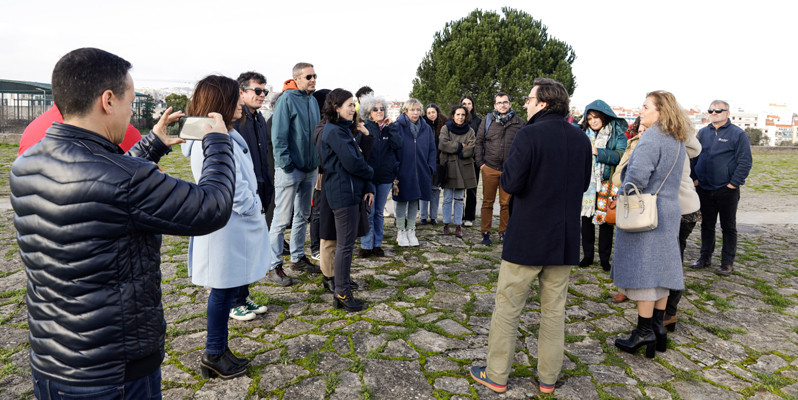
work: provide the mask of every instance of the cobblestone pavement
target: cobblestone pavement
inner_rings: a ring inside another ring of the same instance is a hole
[[[192,285],[185,268],[187,239],[165,236],[163,247],[163,302],[168,325],[166,355],[162,368],[164,399],[335,399],[530,398],[538,395],[535,377],[537,323],[540,317],[537,296],[534,291],[522,316],[512,376],[505,394],[497,395],[468,378],[468,366],[484,363],[501,246],[482,246],[477,227],[466,229],[464,240],[442,235],[440,226],[419,228],[420,248],[404,249],[395,246],[395,230],[388,228],[385,258],[354,259],[352,273],[362,289],[355,294],[368,302],[368,310],[350,314],[331,308],[332,296],[321,289],[321,277],[300,275],[301,284],[288,289],[261,282],[253,284],[253,298],[268,305],[268,312],[249,322],[231,321],[231,349],[251,361],[247,376],[227,381],[200,378],[197,363],[204,347],[208,289]],[[567,308],[565,365],[554,398],[589,399],[624,398],[680,399],[798,398],[798,225],[767,225],[741,231],[735,274],[722,278],[707,270],[685,270],[688,289],[682,301],[677,330],[670,335],[669,349],[652,360],[616,351],[612,340],[631,331],[636,320],[635,306],[628,302],[617,305],[608,300],[615,293],[612,283],[599,267],[572,270]],[[0,322],[0,399],[33,398],[28,361],[27,311],[24,300],[25,273],[16,248],[11,211],[3,211],[0,220]],[[685,260],[694,260],[698,253],[697,232],[693,232]]]

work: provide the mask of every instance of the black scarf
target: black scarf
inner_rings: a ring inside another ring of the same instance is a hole
[[[464,123],[460,125],[455,124],[454,120],[450,120],[445,123],[445,125],[449,131],[455,134],[460,135],[467,133],[470,128],[469,124]]]

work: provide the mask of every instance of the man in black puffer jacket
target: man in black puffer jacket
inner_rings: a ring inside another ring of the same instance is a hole
[[[58,394],[79,394],[87,398],[160,398],[160,365],[164,356],[165,322],[161,303],[160,234],[204,235],[224,226],[230,217],[235,176],[231,142],[226,133],[209,133],[202,139],[206,158],[199,186],[163,174],[155,163],[171,150],[169,146],[183,141],[165,136],[165,126],[183,114],[166,112],[151,132],[124,155],[119,147],[132,113],[131,105],[135,97],[129,62],[99,49],[85,48],[69,52],[57,64],[51,77],[54,100],[64,116],[64,124],[54,123],[40,143],[30,148],[13,163],[10,180],[11,198],[21,258],[26,265],[31,361],[35,397],[47,399]],[[227,132],[220,115],[210,132]]]

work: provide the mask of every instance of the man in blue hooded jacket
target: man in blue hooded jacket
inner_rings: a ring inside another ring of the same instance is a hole
[[[729,104],[721,100],[714,100],[708,111],[710,124],[699,130],[697,136],[703,149],[696,160],[691,173],[700,201],[702,219],[701,232],[701,248],[700,257],[691,267],[696,268],[704,268],[710,266],[710,262],[715,245],[715,225],[719,214],[723,238],[721,266],[715,273],[726,276],[732,274],[737,242],[736,214],[740,196],[740,188],[744,183],[752,167],[752,158],[749,138],[743,130],[729,121]]]
[[[290,258],[292,270],[313,273],[321,273],[319,267],[311,263],[305,253],[304,246],[307,226],[310,216],[312,190],[317,178],[318,156],[312,137],[313,129],[320,120],[319,106],[313,95],[316,84],[316,74],[312,64],[299,62],[295,65],[292,72],[293,77],[284,83],[284,92],[276,102],[273,118],[272,131],[273,154],[275,162],[274,184],[275,190],[275,208],[270,230],[270,240],[273,257],[273,269],[282,265],[282,246],[285,230],[291,223]]]

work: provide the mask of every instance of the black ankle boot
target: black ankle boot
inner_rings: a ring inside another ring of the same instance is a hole
[[[329,291],[334,294],[335,290],[334,277],[329,277],[323,276],[323,286]]]
[[[627,339],[615,339],[615,346],[624,351],[630,353],[634,353],[641,347],[646,346],[646,358],[654,358],[655,352],[656,337],[653,330],[653,318],[644,318],[638,315],[638,321],[637,328],[633,330],[631,336]]]
[[[654,309],[653,318],[653,330],[655,334],[656,340],[656,351],[663,352],[667,351],[667,331],[663,323],[664,316],[665,310]]]
[[[218,375],[220,377],[225,380],[234,378],[246,374],[246,365],[241,365],[233,360],[236,356],[231,357],[227,355],[229,348],[226,352],[218,354],[213,354],[203,353],[200,362],[200,372],[202,377],[207,379]]]
[[[223,354],[223,357],[227,358],[230,362],[240,366],[246,368],[249,362],[249,360],[235,356],[228,347]]]
[[[579,267],[584,268],[590,267],[591,266],[593,262],[592,259],[584,258],[579,262]]]
[[[352,295],[351,291],[341,294],[338,293],[334,294],[334,304],[335,308],[342,308],[349,312],[353,312],[360,311],[365,307],[362,301],[355,299]]]

